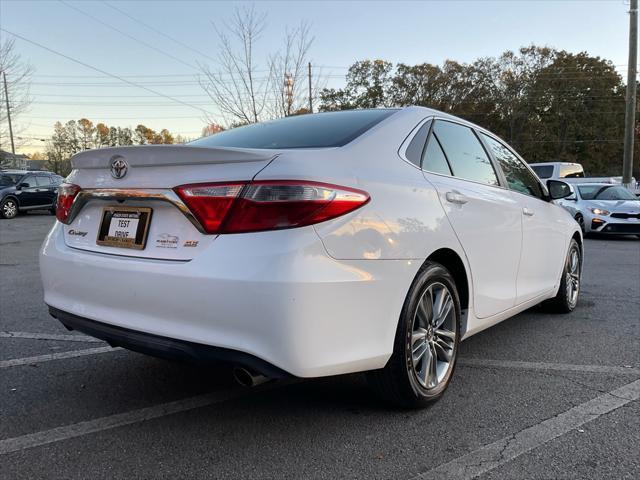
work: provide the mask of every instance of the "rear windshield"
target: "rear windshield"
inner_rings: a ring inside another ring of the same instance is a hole
[[[345,145],[397,111],[392,109],[373,109],[371,110],[357,110],[301,115],[248,125],[221,132],[189,143],[190,146],[211,147],[227,147],[271,149],[316,148],[337,147]]]
[[[530,166],[539,178],[542,179],[550,178],[553,174],[553,171],[554,167],[552,166],[540,166],[530,165]]]

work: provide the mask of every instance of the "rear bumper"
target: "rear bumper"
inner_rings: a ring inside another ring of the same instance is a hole
[[[117,256],[74,249],[65,244],[60,223],[56,224],[41,247],[40,266],[46,302],[69,327],[78,318],[142,334],[149,338],[175,341],[169,348],[169,355],[194,344],[246,354],[293,376],[314,377],[369,370],[383,367],[391,354],[399,314],[410,284],[422,262],[402,260],[335,260],[328,255],[312,227],[262,233],[221,236],[190,261],[171,261]],[[133,342],[130,335],[114,342],[135,350],[150,349],[149,353],[160,354],[147,340]],[[77,328],[91,335],[100,336],[85,330],[92,324],[84,322]]]
[[[226,363],[244,367],[260,373],[266,377],[275,379],[291,377],[288,373],[254,356],[238,351],[150,334],[91,320],[50,307],[49,308],[50,315],[57,319],[69,330],[75,330],[105,341],[114,347],[118,346],[145,354],[172,360],[187,361],[200,364]]]

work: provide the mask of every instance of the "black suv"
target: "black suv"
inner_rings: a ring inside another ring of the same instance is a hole
[[[48,210],[55,215],[55,208],[57,196],[57,188],[63,181],[62,177],[53,173],[45,171],[11,170],[0,170],[0,218],[12,219],[20,212],[41,209]]]

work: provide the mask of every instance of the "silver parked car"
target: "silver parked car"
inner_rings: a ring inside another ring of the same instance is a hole
[[[583,183],[577,184],[571,183],[574,194],[564,199],[556,200],[557,204],[561,205],[571,213],[580,225],[584,233],[625,234],[631,234],[640,236],[640,199],[623,186],[607,183]]]

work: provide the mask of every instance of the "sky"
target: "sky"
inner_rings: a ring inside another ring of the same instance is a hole
[[[582,1],[509,0],[497,1],[277,1],[234,2],[190,1],[54,1],[0,0],[0,27],[92,66],[214,113],[215,109],[197,81],[197,64],[208,64],[213,71],[219,46],[213,24],[221,28],[237,6],[252,6],[267,14],[267,24],[257,48],[258,69],[264,69],[268,54],[281,48],[285,30],[307,21],[315,38],[309,56],[315,70],[325,75],[329,86],[342,87],[347,67],[357,60],[377,58],[410,64],[427,62],[441,64],[446,58],[468,63],[479,57],[493,56],[534,43],[575,52],[583,51],[611,60],[626,80],[628,53],[628,0]],[[45,144],[38,139],[50,137],[54,122],[83,118],[109,125],[134,127],[140,123],[159,131],[162,127],[189,138],[197,138],[206,122],[202,111],[167,99],[101,74],[18,38],[15,48],[34,69],[31,90],[33,102],[28,112],[15,119],[15,126],[27,140],[21,152],[42,151]],[[159,34],[110,7],[109,3],[129,15],[201,52],[196,52]],[[0,31],[2,42],[11,35]],[[163,55],[149,45],[170,55]],[[78,9],[94,17],[83,15]]]

